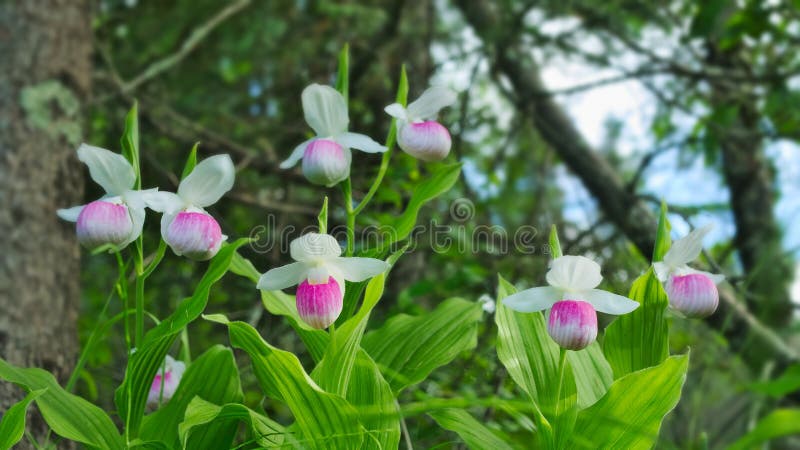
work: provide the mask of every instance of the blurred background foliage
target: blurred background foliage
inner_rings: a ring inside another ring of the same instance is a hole
[[[606,288],[624,294],[650,258],[621,222],[649,219],[613,215],[606,195],[615,195],[632,210],[654,211],[663,197],[670,203],[676,238],[698,224],[716,222],[719,230],[703,264],[727,274],[731,284],[724,290],[741,308],[725,304],[707,323],[673,319],[674,350],[692,349],[692,363],[682,402],[662,429],[662,448],[717,448],[732,442],[772,408],[800,403],[796,386],[772,395],[751,387],[783,374],[800,348],[800,326],[789,296],[797,258],[797,204],[786,200],[798,195],[799,79],[800,4],[790,1],[520,1],[322,1],[100,0],[94,4],[94,82],[92,98],[85,102],[88,121],[84,140],[116,151],[125,113],[135,98],[140,104],[144,186],[173,190],[189,149],[199,140],[201,154],[231,153],[238,168],[236,187],[211,211],[229,237],[258,236],[257,244],[244,252],[263,271],[289,261],[280,245],[314,222],[324,194],[331,198],[331,227],[344,222],[341,191],[308,185],[298,168],[282,172],[277,165],[309,134],[300,105],[300,91],[311,82],[334,83],[337,53],[346,42],[351,48],[350,129],[383,139],[391,122],[382,110],[393,98],[401,65],[406,64],[412,100],[432,83],[447,84],[460,91],[459,103],[442,114],[453,135],[452,160],[465,162],[461,180],[450,193],[423,209],[419,224],[448,225],[453,247],[433,251],[430,234],[423,234],[394,271],[369,327],[378,327],[390,314],[422,314],[449,297],[494,297],[497,272],[521,286],[542,284],[548,261],[546,230],[558,224],[565,253],[590,255],[602,262]],[[475,349],[405,393],[404,402],[449,395],[519,397],[495,355],[495,328],[488,311]],[[287,323],[264,312],[256,288],[239,277],[228,277],[213,292],[208,310],[253,323],[270,343],[309,358]],[[359,229],[378,225],[399,212],[414,187],[432,168],[398,151],[393,155],[388,175],[370,208],[359,219]],[[158,317],[166,316],[202,274],[202,265],[168,254],[160,270],[149,279],[147,305]],[[93,353],[80,389],[96,399],[110,399],[124,372],[124,342],[115,333]],[[86,339],[117,275],[113,257],[83,258],[80,330]],[[407,419],[410,437],[419,447],[448,447],[458,440],[424,415]],[[617,85],[640,97],[633,116],[608,115],[601,104],[593,115],[581,110],[587,101],[624,102],[613,95],[586,97]],[[360,199],[376,173],[380,157],[355,152],[353,170],[354,196]],[[590,150],[614,176],[606,181],[602,166],[593,181],[554,135]],[[199,320],[189,330],[194,355],[228,338],[221,329]],[[242,366],[249,405],[285,422],[289,413],[263,401],[247,363]],[[477,407],[471,412],[490,425],[510,431],[530,426],[507,412]],[[536,108],[548,101],[563,109],[574,134],[558,129]],[[493,225],[507,230],[507,245],[471,237]],[[528,76],[561,86],[525,92],[524,78]],[[160,224],[149,219],[145,240],[154,252]],[[747,226],[757,230],[759,251],[753,251]],[[790,349],[785,351],[764,340],[764,331]],[[102,194],[87,182],[87,200]],[[601,139],[580,135],[599,128]]]

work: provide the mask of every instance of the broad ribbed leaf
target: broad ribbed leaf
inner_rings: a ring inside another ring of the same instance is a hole
[[[655,243],[653,256],[652,260],[653,262],[662,261],[664,256],[670,248],[672,242],[670,234],[671,226],[667,216],[667,208],[666,203],[662,202]]]
[[[450,362],[460,353],[475,347],[477,340],[477,322],[481,320],[483,314],[479,303],[453,298],[445,301],[432,312],[419,316],[398,315],[390,319],[379,329],[366,334],[363,339],[362,346],[378,365],[387,381],[395,392],[424,380],[434,369]]]
[[[276,348],[265,342],[254,328],[243,322],[229,322],[223,316],[215,315],[207,319],[228,325],[231,343],[235,347],[244,350],[251,358],[255,374],[265,395],[285,403],[293,413],[300,436],[298,440],[303,446],[328,449],[347,449],[360,448],[364,438],[365,431],[358,421],[358,413],[344,398],[324,391],[309,377],[294,354]]]
[[[613,373],[611,367],[605,357],[599,344],[595,342],[583,350],[575,352],[570,350],[567,354],[567,358],[572,369],[575,379],[578,397],[578,407],[582,409],[587,407],[593,404],[604,395],[613,382]]]
[[[363,349],[358,352],[351,375],[350,385],[345,399],[358,410],[360,421],[367,430],[367,435],[362,445],[362,449],[393,449],[398,448],[400,439],[400,413],[394,394],[375,363]]]
[[[465,411],[458,409],[444,409],[427,413],[443,428],[457,433],[470,449],[512,450],[514,448],[496,434]]]
[[[196,396],[216,404],[241,402],[243,397],[238,372],[232,350],[221,345],[217,345],[206,351],[187,368],[176,391],[171,399],[157,411],[145,417],[142,425],[141,438],[145,440],[157,440],[167,443],[169,447],[177,448],[179,444],[178,425],[183,422],[187,407]],[[216,448],[229,448],[236,433],[237,423],[232,421],[226,428],[214,430]],[[208,440],[198,439],[198,444]],[[222,443],[227,436],[227,442]],[[207,445],[202,448],[212,448]],[[191,448],[199,448],[195,445]]]
[[[794,435],[800,435],[800,409],[779,409],[772,412],[759,421],[755,428],[734,443],[728,450],[742,450],[755,448],[759,445],[766,442],[777,438]]]
[[[645,274],[636,279],[631,288],[629,297],[641,305],[631,313],[619,317],[606,328],[603,350],[613,370],[616,379],[635,371],[660,364],[669,356],[669,328],[664,314],[669,302],[661,284],[655,275],[651,267]]]
[[[672,410],[679,401],[688,366],[688,355],[669,357],[660,365],[628,374],[616,380],[611,386],[605,396],[589,408],[580,412],[575,425],[572,443],[572,448],[592,448],[649,449],[653,447],[657,440],[661,423],[665,415]]]
[[[187,406],[185,419],[179,426],[178,431],[182,447],[189,449],[206,449],[213,450],[227,448],[232,448],[230,441],[225,435],[222,439],[212,431],[220,428],[229,429],[233,426],[234,431],[240,422],[245,423],[249,432],[251,442],[265,448],[282,447],[284,443],[284,427],[265,416],[250,409],[240,403],[231,403],[220,406],[196,396]]]
[[[206,306],[211,288],[227,271],[238,248],[247,243],[249,239],[244,238],[224,246],[211,261],[206,272],[195,288],[193,295],[183,301],[171,315],[146,334],[142,344],[130,358],[123,383],[116,391],[115,401],[120,415],[128,426],[130,437],[137,437],[141,423],[151,383],[174,341],[178,336],[182,329],[201,315]]]
[[[17,385],[29,391],[45,390],[34,399],[45,421],[55,433],[67,439],[82,443],[92,448],[113,449],[124,449],[124,442],[115,425],[104,411],[84,399],[69,393],[63,389],[49,372],[38,368],[19,368],[11,365],[0,358],[0,378]]]
[[[2,416],[2,421],[0,421],[0,449],[5,450],[9,449],[21,440],[24,434],[28,406],[33,402],[35,398],[46,392],[46,388],[44,389],[30,391],[25,398],[11,406]]]

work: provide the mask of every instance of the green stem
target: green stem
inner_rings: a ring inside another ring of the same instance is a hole
[[[117,291],[122,301],[123,311],[127,311],[128,307],[127,277],[124,263],[120,252],[114,252],[117,259],[119,273],[119,277],[116,286]],[[129,355],[132,346],[129,321],[128,321],[127,316],[124,320],[124,324],[126,347]]]
[[[347,244],[345,256],[353,256],[355,243],[355,224],[356,214],[353,208],[352,199],[352,190],[350,177],[349,177],[343,181],[342,186],[344,197],[345,207],[347,218],[346,229],[347,227]]]
[[[95,327],[80,354],[78,361],[73,369],[65,387],[65,391],[72,392],[76,383],[80,373],[84,366],[89,353],[94,348],[99,332],[102,327],[102,323],[114,294],[116,286],[109,294],[103,307],[97,318]]]
[[[564,378],[565,367],[566,365],[567,350],[562,347],[560,348],[559,367],[558,365],[559,376],[559,380],[557,389],[556,394],[555,413],[555,417],[558,417],[559,413],[559,408],[561,401],[561,395]]]
[[[387,171],[391,157],[393,147],[389,146],[386,152],[383,153],[380,167],[377,176],[369,190],[365,196],[353,212],[353,216],[357,216],[365,208],[377,191]]]

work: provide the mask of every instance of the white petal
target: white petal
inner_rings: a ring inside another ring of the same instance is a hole
[[[602,280],[601,270],[599,264],[588,258],[581,256],[574,256],[568,255],[557,258],[553,260],[552,265],[546,276],[547,282],[551,285],[566,290],[583,290],[592,289],[599,285]]]
[[[132,230],[130,235],[126,241],[119,246],[120,248],[124,247],[134,241],[142,234],[143,226],[145,219],[146,215],[144,207],[137,208],[127,204],[129,213],[131,217],[133,226],[132,225]]]
[[[390,268],[390,264],[381,260],[372,258],[356,257],[339,257],[331,264],[335,265],[336,271],[346,280],[354,282],[358,282],[366,280],[386,271]]]
[[[317,84],[312,84],[304,89],[302,96],[302,104],[306,121],[318,136],[325,137],[334,136],[346,131],[349,120],[346,102],[341,94],[331,87]]]
[[[229,155],[223,154],[210,157],[200,162],[188,176],[180,183],[177,193],[180,197],[195,206],[204,207],[214,204],[228,191],[233,187],[235,175],[235,168]]]
[[[64,209],[57,209],[57,215],[62,219],[71,222],[77,222],[78,216],[85,206],[86,205],[82,205]]]
[[[407,110],[399,103],[394,103],[384,108],[384,111],[391,116],[399,120],[408,121],[408,117]]]
[[[529,313],[544,310],[550,308],[556,302],[560,300],[561,290],[553,287],[538,287],[521,291],[506,297],[503,301],[504,305],[516,311]]]
[[[287,159],[281,163],[279,167],[282,169],[287,169],[292,167],[297,164],[297,162],[301,160],[304,154],[306,148],[311,142],[316,139],[316,137],[307,140],[300,144],[295,148]]]
[[[628,313],[636,309],[640,304],[626,297],[615,294],[609,292],[596,289],[592,289],[584,292],[581,292],[579,296],[584,300],[592,304],[597,311],[609,314],[619,315]]]
[[[172,214],[184,208],[186,204],[177,194],[165,191],[158,191],[154,192],[148,192],[144,193],[143,199],[147,207],[154,211],[167,214]]]
[[[387,148],[369,137],[363,134],[348,132],[344,132],[335,136],[334,140],[345,148],[354,148],[369,153],[378,153],[385,152]]]
[[[711,229],[714,225],[710,225],[694,230],[684,237],[674,242],[671,247],[665,255],[663,261],[668,265],[675,267],[681,266],[696,259],[702,250],[702,241],[704,237]]]
[[[81,144],[77,151],[79,160],[86,164],[89,169],[91,178],[101,186],[109,194],[114,195],[118,195],[134,186],[136,180],[136,176],[133,168],[125,157],[121,155],[102,148],[92,146],[85,144]]]
[[[423,120],[435,117],[442,108],[452,105],[457,99],[455,92],[445,87],[439,86],[435,86],[429,88],[415,101],[408,105],[407,111],[408,117],[414,121]]]
[[[654,271],[659,281],[664,282],[667,280],[673,268],[662,262],[657,262],[653,264]]]
[[[303,281],[307,276],[308,267],[303,263],[296,262],[280,267],[272,269],[261,276],[257,284],[257,289],[268,291],[280,290],[286,288],[296,285]]]
[[[326,234],[312,233],[308,233],[290,242],[290,254],[295,261],[319,261],[337,257],[341,255],[341,248],[334,237]]]

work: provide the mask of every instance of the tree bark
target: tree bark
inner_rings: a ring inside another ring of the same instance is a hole
[[[0,2],[0,151],[0,340],[0,357],[15,365],[40,367],[54,373],[63,383],[73,366],[77,346],[76,319],[79,300],[79,250],[73,225],[59,220],[55,209],[77,205],[82,200],[83,170],[74,154],[81,137],[81,106],[90,89],[91,43],[90,5],[88,0],[27,0]],[[0,383],[0,412],[21,398],[21,390],[7,383]],[[40,439],[46,427],[40,420],[35,420],[27,427],[33,436]],[[19,448],[30,448],[23,438]]]

